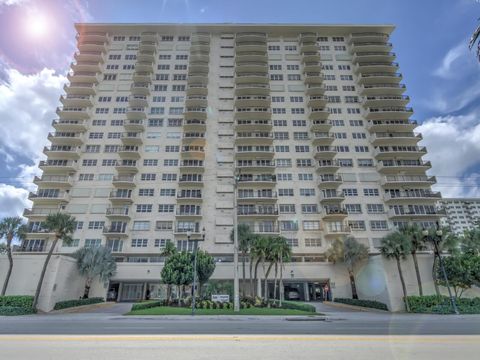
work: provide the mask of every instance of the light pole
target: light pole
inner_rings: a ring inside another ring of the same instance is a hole
[[[237,170],[234,175],[234,217],[233,221],[234,233],[234,312],[239,312],[240,308],[239,293],[239,284],[238,263],[238,233],[237,216],[238,212],[237,205],[237,195],[238,181],[240,176]]]
[[[196,296],[195,292],[196,288],[197,272],[197,254],[198,238],[197,240],[193,240],[194,244],[194,249],[193,247],[194,255],[193,278],[192,297],[192,316],[194,316],[196,307],[195,305],[196,303]],[[206,240],[205,239],[205,228],[203,228],[202,231],[202,241]]]
[[[422,233],[425,238],[433,242],[434,248],[434,255],[439,258],[439,263],[444,279],[446,286],[448,290],[450,300],[452,308],[455,314],[460,315],[454,298],[451,291],[447,275],[445,270],[443,261],[438,245],[438,238],[441,238],[443,234],[442,230],[438,229],[438,223],[435,232],[435,236],[430,236],[428,230],[424,229]]]

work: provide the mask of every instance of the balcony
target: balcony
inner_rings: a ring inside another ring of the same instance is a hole
[[[203,132],[186,132],[184,131],[182,140],[182,144],[185,145],[195,145],[202,146],[202,147],[206,145],[205,133]]]
[[[179,179],[179,186],[203,186],[203,176],[200,174],[183,174]]]
[[[48,215],[57,213],[62,211],[58,208],[49,208],[35,207],[31,209],[25,209],[23,213],[23,216],[28,218],[29,220],[32,219],[45,219]]]
[[[42,175],[42,177],[35,176],[33,182],[35,184],[38,186],[46,187],[63,188],[70,188],[73,184],[73,179],[71,176],[65,175]]]
[[[411,190],[409,191],[386,192],[384,196],[384,201],[387,203],[416,203],[417,201],[424,202],[431,202],[435,203],[439,201],[442,197],[440,192],[433,192],[426,190]]]
[[[128,107],[127,109],[126,116],[128,120],[142,120],[146,119],[147,116],[145,110],[147,109],[143,107]]]
[[[341,221],[346,218],[348,217],[348,213],[346,209],[342,207],[338,206],[324,206],[323,209],[322,216],[323,220],[328,221]]]
[[[202,201],[202,195],[201,190],[194,189],[196,190],[182,190],[177,193],[176,199],[179,200],[185,200],[198,202],[196,201]]]
[[[315,149],[315,153],[314,155],[315,159],[319,160],[328,159],[332,159],[337,155],[337,151],[336,147],[332,146],[317,146]]]
[[[330,113],[328,108],[311,108],[309,115],[309,119],[312,120],[325,120],[329,117]]]
[[[398,175],[399,176],[392,175],[388,175],[381,178],[381,185],[387,187],[393,186],[396,187],[400,187],[405,186],[409,187],[414,186],[431,186],[437,183],[435,176],[417,175],[418,176],[412,175],[404,175],[406,176]]]
[[[194,107],[206,108],[206,107],[208,103],[207,96],[201,95],[194,95],[190,96],[187,96],[185,100],[185,106],[188,108],[196,108]]]
[[[188,119],[183,121],[183,130],[186,131],[206,131],[206,122],[205,120],[197,119]]]
[[[49,160],[45,161],[39,161],[39,168],[44,171],[44,174],[48,173],[49,174],[69,174],[74,172],[77,170],[78,166],[77,162],[73,160]]]
[[[263,52],[257,52],[245,53],[239,54],[235,56],[235,60],[236,66],[241,66],[241,64],[248,63],[262,63],[267,64],[268,62],[268,57],[266,51],[261,51]]]
[[[126,223],[123,223],[122,226],[107,226],[103,228],[103,235],[107,237],[111,237],[111,236],[124,238],[128,237],[128,235],[126,227]]]
[[[87,83],[96,84],[99,82],[99,78],[97,72],[81,71],[78,71],[74,72],[69,72],[67,76],[68,81],[72,83],[76,83],[74,82],[81,83]]]
[[[240,32],[236,34],[235,39],[236,44],[247,43],[253,42],[266,44],[267,40],[267,36],[266,33],[258,32]]]
[[[270,131],[272,128],[272,121],[270,120],[236,120],[235,125],[235,131]]]
[[[247,95],[245,96],[237,96],[235,99],[235,104],[234,102],[235,107],[241,108],[246,107],[270,107],[271,101],[271,100],[270,96],[256,95]]]
[[[126,146],[121,146],[118,151],[118,153],[121,159],[131,159],[136,160],[140,159],[139,147],[134,145],[130,145]]]
[[[137,95],[141,95],[145,96],[150,95],[150,84],[148,83],[134,83],[131,85],[131,89],[132,95],[136,96]]]
[[[271,112],[270,108],[266,107],[244,107],[240,108],[235,108],[235,111],[234,116],[236,120],[260,120],[265,119],[267,120],[271,118]]]
[[[150,74],[154,72],[154,66],[152,61],[140,61],[137,60],[136,64],[135,62],[135,71],[140,73],[144,72],[146,73],[150,73]]]
[[[324,234],[325,238],[336,238],[350,235],[351,231],[350,227],[344,225],[342,226],[330,226],[330,223],[326,222],[327,227],[324,230]]]
[[[88,119],[90,115],[90,113],[89,108],[75,107],[57,107],[56,112],[57,115],[63,120],[63,119],[68,120],[81,120]]]
[[[361,73],[358,78],[358,83],[362,84],[391,83],[398,83],[403,79],[402,74],[398,73],[388,72],[377,72],[375,73]]]
[[[145,121],[143,120],[125,120],[124,123],[124,128],[128,131],[136,132],[140,132],[145,130]]]
[[[319,96],[309,96],[307,101],[307,105],[312,108],[325,108],[326,105],[328,101],[328,97],[326,96],[321,95]]]
[[[235,95],[239,96],[250,95],[255,95],[268,96],[270,93],[270,88],[269,84],[247,83],[243,83],[239,84],[236,84],[235,89]]]
[[[240,217],[254,216],[255,218],[272,217],[277,217],[278,215],[278,210],[275,205],[274,207],[273,205],[267,206],[254,206],[242,205],[238,207],[237,211],[237,215]]]
[[[320,175],[318,181],[318,186],[320,189],[335,188],[343,184],[343,180],[341,176],[339,175],[329,174],[331,175]]]
[[[321,60],[320,55],[318,52],[319,51],[304,51],[306,52],[302,52],[303,57],[302,60],[304,64],[309,63],[315,62],[319,62]]]
[[[367,62],[392,62],[396,59],[396,54],[392,52],[380,51],[373,51],[371,52],[356,52],[354,53],[352,62],[356,63]]]
[[[195,32],[197,33],[192,33],[190,37],[190,40],[192,44],[199,42],[210,42],[210,34],[206,32]]]
[[[207,96],[208,94],[208,86],[205,84],[189,84],[188,86],[187,84],[186,95],[189,96],[196,95],[200,95]]]
[[[365,42],[374,41],[384,42],[388,41],[389,37],[389,34],[377,32],[361,32],[359,33],[352,33],[349,37],[348,39],[349,43],[361,41]]]
[[[186,119],[197,119],[206,120],[207,118],[207,107],[202,107],[198,106],[200,107],[186,107],[183,114],[185,120]]]
[[[399,68],[399,64],[395,62],[362,62],[355,64],[353,69],[357,74],[380,73],[396,73]]]
[[[312,53],[318,51],[318,47],[316,43],[316,41],[310,42],[312,41],[302,41],[300,44],[300,52],[303,53]]]
[[[93,72],[97,73],[101,71],[102,71],[102,66],[100,62],[92,61],[82,61],[81,62],[71,63],[70,65],[71,69],[75,72],[80,71]]]
[[[93,98],[92,96],[84,95],[68,95],[66,96],[61,96],[60,100],[64,107],[71,107],[82,108],[89,107],[93,106]]]
[[[334,190],[326,189],[321,191],[320,196],[320,203],[323,204],[327,204],[338,203],[344,201],[345,199],[343,192]]]
[[[70,85],[65,84],[63,88],[67,95],[95,95],[96,93],[96,87],[94,84],[90,83],[70,83]]]
[[[177,209],[176,213],[176,217],[189,218],[197,218],[202,217],[202,213],[200,207],[197,207],[199,208],[195,208],[186,210]]]
[[[106,217],[110,219],[117,219],[121,220],[122,219],[126,220],[130,220],[131,216],[129,213],[129,207],[111,207],[106,209]]]
[[[272,160],[239,160],[236,164],[236,168],[243,170],[266,171],[274,171],[276,166],[274,161]],[[275,177],[268,182],[274,181],[275,182],[276,181]]]
[[[332,124],[330,120],[315,120],[311,122],[310,131],[313,132],[327,132],[332,128]]]
[[[187,77],[188,84],[200,84],[207,85],[209,80],[208,77],[208,73],[203,74],[197,73],[188,73],[188,79]]]
[[[56,132],[52,133],[49,133],[47,138],[52,144],[57,145],[59,144],[64,145],[69,145],[78,146],[83,144],[84,140],[83,134],[82,133],[72,132]]]
[[[377,169],[380,173],[389,174],[393,174],[407,172],[411,174],[423,174],[431,168],[431,164],[429,161],[415,160],[380,160],[377,165]]]
[[[115,166],[115,170],[119,173],[126,173],[130,174],[138,172],[138,166],[136,160],[121,160],[116,162]]]
[[[404,84],[390,83],[378,83],[376,84],[365,84],[360,86],[360,93],[364,96],[389,95],[402,95],[406,91],[406,87]]]
[[[306,94],[309,96],[319,96],[324,95],[325,91],[325,86],[322,84],[308,84],[306,90]]]
[[[158,42],[157,32],[142,32],[140,37],[141,41],[141,42],[146,41],[152,41],[156,43]]]
[[[210,51],[210,41],[206,41],[202,42],[203,41],[198,41],[196,42],[191,44],[190,49],[190,51],[194,53],[199,52],[209,53]]]
[[[86,31],[88,32],[82,32],[76,35],[76,38],[79,42],[84,41],[90,41],[106,43],[108,42],[108,34],[105,32],[90,32]]]
[[[274,154],[275,154],[274,151],[273,147],[269,146],[253,146],[247,145],[249,146],[237,146],[236,152],[235,153],[235,157],[238,158],[250,158],[259,156],[260,157],[264,157],[273,158]]]
[[[139,44],[139,48],[138,48],[140,51],[155,52],[158,44],[157,41],[151,40],[141,40]]]
[[[259,202],[261,203],[266,201],[269,202],[276,201],[277,199],[277,193],[274,191],[268,190],[270,191],[255,190],[257,191],[250,191],[240,190],[237,194],[237,199],[239,203],[248,202]]]
[[[314,61],[313,62],[309,62],[304,64],[304,66],[303,71],[306,73],[311,73],[320,72],[322,71],[322,67],[320,62]]]
[[[351,45],[351,51],[356,53],[375,52],[390,52],[392,49],[392,44],[388,42],[384,41],[367,41],[355,40],[350,43]]]
[[[244,41],[246,42],[237,43],[235,48],[235,52],[237,55],[241,55],[253,53],[266,54],[267,52],[267,46],[265,42],[263,41],[252,41],[248,42]]]
[[[261,73],[265,74],[268,73],[268,66],[266,63],[262,62],[244,62],[236,65],[235,70],[237,74],[252,73]]]
[[[150,83],[152,80],[152,73],[148,71],[135,71],[133,74],[132,78],[134,82],[143,83]]]
[[[304,76],[305,76],[304,80],[306,84],[322,84],[324,80],[324,76],[323,73],[319,72],[305,72]]]
[[[34,201],[35,205],[59,205],[63,203],[67,203],[69,201],[69,197],[68,193],[64,192],[42,192],[41,188],[36,194],[31,192],[29,193],[28,200]]]
[[[238,186],[245,186],[249,187],[257,185],[260,186],[276,186],[276,176],[271,174],[240,174],[238,181]],[[245,169],[247,167],[238,166],[237,163],[237,168],[241,169]],[[251,170],[260,170],[260,168],[248,168]]]
[[[87,130],[87,125],[86,121],[82,120],[66,120],[60,119],[62,120],[54,120],[52,121],[52,125],[58,133],[59,132],[83,132]]]
[[[189,173],[194,172],[203,172],[204,170],[204,161],[202,160],[181,160],[180,163],[179,168],[180,166],[180,171],[189,172]]]
[[[191,232],[192,239],[199,238],[201,237],[201,224],[197,222],[187,223],[192,226],[180,226],[180,224],[179,223],[175,224],[174,229],[174,235],[177,237],[187,238],[187,233]],[[188,225],[186,224],[182,223],[184,224],[182,225]]]
[[[388,217],[394,219],[419,219],[423,220],[430,219],[435,219],[446,216],[446,213],[444,209],[434,209],[426,211],[424,208],[422,211],[416,211],[414,207],[410,208],[405,208],[389,209],[388,213]]]
[[[370,137],[370,142],[375,146],[403,145],[416,145],[423,138],[421,134],[416,134],[412,132],[401,132],[383,133],[375,132]]]
[[[370,132],[374,133],[378,132],[379,133],[400,132],[407,133],[411,133],[417,126],[417,122],[413,120],[408,120],[404,119],[402,120],[378,120],[368,121],[366,127]]]
[[[133,201],[131,197],[132,190],[127,190],[127,191],[119,189],[119,190],[112,191],[109,195],[109,198],[110,202],[114,203],[123,204],[129,204],[133,203]]]
[[[301,32],[299,38],[300,42],[316,42],[317,40],[317,34],[313,32]]]
[[[80,157],[80,151],[78,147],[66,145],[55,145],[48,147],[44,147],[43,152],[47,157],[52,158],[56,158],[71,159],[78,160]]]
[[[182,146],[181,151],[180,153],[183,159],[204,159],[205,157],[205,153],[204,146],[188,145],[184,146]]]
[[[267,74],[262,72],[254,72],[250,73],[244,72],[246,73],[237,73],[235,77],[235,83],[238,84],[268,84],[269,82],[269,78]]]
[[[122,175],[114,176],[112,180],[112,184],[117,187],[129,188],[135,186],[135,177],[132,173],[127,175]]]
[[[368,108],[364,110],[363,115],[367,120],[387,120],[392,118],[401,119],[408,119],[413,113],[413,109],[409,107],[382,107],[378,108]]]
[[[313,135],[313,144],[314,146],[321,145],[331,145],[334,140],[335,140],[335,136],[333,133],[325,132],[314,132]]]
[[[77,63],[80,62],[87,61],[89,62],[104,63],[105,59],[104,53],[100,51],[87,51],[83,52],[77,52],[74,54],[74,58]]]
[[[121,140],[124,145],[139,145],[143,144],[143,136],[141,132],[125,132],[127,133],[122,133]]]
[[[137,61],[154,62],[155,60],[155,54],[156,54],[155,50],[141,50],[139,49],[137,53]]]
[[[317,172],[321,174],[333,173],[339,170],[340,166],[340,163],[336,160],[319,160],[317,164],[318,168],[317,167]]]
[[[273,133],[267,132],[237,132],[235,138],[235,144],[263,144],[272,145],[274,140]]]
[[[400,158],[405,159],[419,159],[423,156],[427,154],[427,150],[426,147],[410,146],[382,146],[375,148],[373,155],[377,160],[392,159]]]
[[[366,108],[373,107],[373,108],[380,107],[405,107],[410,100],[409,96],[403,95],[389,95],[385,96],[368,96],[363,98],[362,103]]]

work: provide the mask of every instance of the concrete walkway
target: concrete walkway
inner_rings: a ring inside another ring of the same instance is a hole
[[[346,307],[339,307],[323,302],[309,302],[305,304],[308,304],[314,306],[315,306],[317,314],[318,313],[322,313],[326,315],[330,315],[334,314],[345,313],[360,312],[359,310]]]
[[[46,314],[47,315],[74,314],[95,314],[118,315],[122,315],[130,311],[133,304],[131,303],[124,303],[106,302],[108,303],[103,303],[87,305],[83,306],[69,308],[51,312]]]

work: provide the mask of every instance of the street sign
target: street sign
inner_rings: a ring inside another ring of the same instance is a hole
[[[229,302],[230,300],[230,296],[227,294],[212,294],[211,297],[211,301],[220,302]]]

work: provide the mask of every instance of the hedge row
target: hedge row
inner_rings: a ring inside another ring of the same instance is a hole
[[[21,308],[30,309],[33,307],[33,302],[34,298],[33,296],[19,295],[14,295],[12,296],[0,296],[0,307],[17,307]]]
[[[0,316],[12,316],[23,315],[34,314],[35,312],[36,311],[32,308],[28,308],[13,306],[1,306],[0,309]]]
[[[132,306],[131,311],[147,309],[166,305],[166,300],[161,300],[157,301],[152,301],[137,303]]]
[[[446,314],[452,313],[451,303],[449,297],[443,296],[429,295],[431,296],[408,296],[407,298],[410,308],[410,312],[415,313],[423,313]],[[456,303],[459,311],[462,314],[480,314],[480,296],[475,298],[464,298],[456,299]]]
[[[91,298],[83,299],[69,300],[65,301],[57,302],[54,307],[54,310],[58,310],[68,308],[80,306],[85,305],[100,303],[104,302],[104,298],[100,297],[93,297]]]
[[[282,305],[281,308],[284,309],[290,309],[303,311],[315,313],[316,311],[315,307],[313,305],[295,302],[289,301],[282,301]],[[277,301],[276,305],[279,307]]]
[[[370,308],[378,309],[388,311],[388,308],[386,304],[377,301],[369,300],[364,300],[345,298],[335,298],[334,301],[335,302],[351,305]]]

